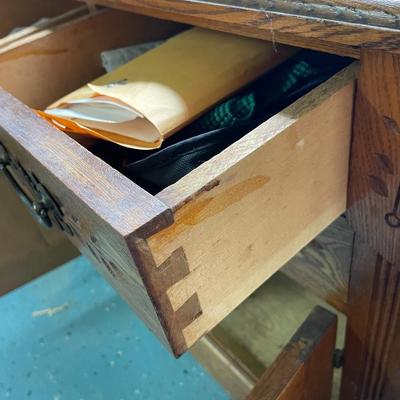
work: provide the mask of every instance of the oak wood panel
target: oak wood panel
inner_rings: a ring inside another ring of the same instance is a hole
[[[74,8],[79,5],[76,1],[70,0],[8,0],[0,0],[0,37],[1,37],[7,34],[14,28],[27,26],[44,17],[54,17]]]
[[[96,0],[95,3],[144,14],[205,27],[307,48],[315,49],[349,56],[358,57],[360,48],[388,49],[395,51],[400,47],[399,15],[400,5],[394,0],[313,0],[286,0],[144,0]]]
[[[22,37],[0,49],[0,84],[19,97],[28,105],[36,107],[44,107],[54,100],[63,96],[68,90],[72,90],[85,83],[86,78],[92,79],[103,73],[100,63],[100,51],[142,41],[144,37],[156,38],[170,36],[182,28],[178,24],[167,22],[160,24],[157,20],[112,10],[103,10],[73,21],[68,20],[81,14],[83,7],[76,3],[80,10],[76,10],[56,19],[64,24],[50,30],[37,33],[28,37]],[[1,180],[0,235],[1,239],[0,250],[2,255],[0,263],[1,293],[5,293],[79,254],[61,232],[40,227],[29,214],[15,194],[11,192],[8,182]],[[64,77],[57,79],[51,77]]]
[[[232,352],[227,342],[220,339],[211,333],[209,333],[200,340],[190,351],[197,360],[222,386],[235,400],[242,400],[247,396],[257,383],[257,377],[237,355]]]
[[[0,191],[1,195],[0,218],[0,296],[35,278],[55,267],[60,265],[79,254],[77,250],[70,243],[64,235],[58,232],[47,232],[38,225],[17,197],[9,184],[0,175]]]
[[[310,315],[304,322],[270,367],[266,371],[246,400],[327,400],[331,398],[333,372],[332,360],[336,339],[336,331],[337,327],[336,316],[320,307],[316,307]]]
[[[5,91],[0,90],[0,140],[13,157],[19,162],[30,175],[34,174],[49,191],[58,204],[62,214],[62,223],[71,240],[84,254],[90,258],[101,272],[163,342],[168,343],[156,312],[127,244],[127,240],[132,236],[144,237],[147,229],[151,230],[170,223],[170,212],[162,203],[117,172],[66,135],[54,128]]]
[[[351,170],[349,186],[349,220],[361,239],[367,242],[389,262],[400,264],[400,157],[400,55],[381,52],[364,51],[362,55],[362,67],[360,73],[356,101],[353,143],[352,147]]]
[[[41,109],[68,93],[76,89],[104,73],[101,63],[100,52],[108,49],[121,47],[141,42],[169,37],[183,29],[181,25],[165,21],[161,22],[155,19],[114,10],[99,10],[92,14],[65,23],[49,31],[45,30],[29,36],[18,42],[18,47],[13,43],[0,49],[0,86],[31,107]]]
[[[250,393],[249,383],[253,383],[253,388],[257,381],[274,361],[302,323],[317,305],[319,305],[335,314],[335,310],[302,286],[278,271],[221,322],[208,334],[192,347],[191,352],[235,400],[242,400]],[[344,342],[344,334],[346,322],[343,314],[337,312],[338,323],[337,347],[343,348]],[[340,375],[335,371],[333,392],[332,399],[339,399]],[[203,344],[204,339],[212,343],[212,347]]]
[[[399,398],[400,386],[398,377],[400,372],[399,344],[400,330],[400,270],[398,266],[390,263],[368,245],[356,239],[350,284],[349,313],[345,352],[345,361],[343,373],[342,398],[350,400],[393,400]]]
[[[399,283],[400,248],[399,241],[400,164],[399,160],[400,140],[399,130],[400,118],[400,57],[396,54],[366,51],[361,54],[362,65],[357,92],[349,189],[349,219],[356,232],[356,244],[352,263],[349,296],[349,313],[342,392],[343,398],[347,399],[390,400],[399,398],[400,394],[399,376],[400,372],[399,351],[400,328],[399,317],[400,310]]]
[[[309,289],[341,312],[347,315],[348,309],[348,291],[354,236],[354,232],[347,222],[345,217],[340,217],[335,221],[288,262],[281,270],[285,274],[298,283]]]
[[[162,266],[169,257],[177,252],[184,253],[190,272],[187,276],[168,289],[167,294],[173,308],[178,310],[194,293],[199,297],[202,313],[182,331],[189,348],[198,338],[215,325],[345,210],[354,79],[358,66],[353,65],[266,122],[217,156],[156,196],[174,211],[174,224],[150,237],[147,241],[156,266]]]

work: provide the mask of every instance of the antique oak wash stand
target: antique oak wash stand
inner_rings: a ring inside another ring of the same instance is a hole
[[[102,0],[95,3],[172,20],[327,52],[360,58],[361,70],[358,79],[354,116],[348,199],[348,218],[356,233],[352,260],[348,308],[348,322],[342,390],[342,399],[396,399],[400,398],[400,212],[400,6],[397,0],[324,0],[287,1],[283,0],[169,1]]]
[[[314,284],[316,292],[348,316],[341,394],[343,400],[400,400],[400,208],[400,125],[400,2],[396,0],[241,0],[192,1],[188,0],[97,0],[91,3],[156,18],[214,29],[289,45],[352,57],[360,61],[355,93],[348,181],[346,218],[355,233],[349,234],[353,253],[349,262],[350,279],[341,295],[322,289],[327,285],[323,276]],[[202,198],[215,191],[222,196],[222,189],[239,180],[246,164],[238,159],[228,175],[221,173],[221,179],[201,182],[193,188],[183,183],[155,198],[136,187],[126,189],[130,184],[71,140],[60,135],[30,114],[28,110],[5,92],[0,92],[0,139],[10,160],[9,165],[31,171],[30,180],[45,199],[46,207],[52,212],[47,224],[60,226],[76,245],[92,256],[109,276],[113,284],[156,333],[177,355],[186,350],[256,288],[261,282],[253,283],[238,293],[237,302],[233,301],[219,314],[207,313],[207,293],[206,284],[198,283],[206,273],[196,273],[196,266],[191,267],[196,251],[185,237],[188,227],[203,223],[199,216],[213,217],[222,212],[223,196],[217,210],[211,209],[213,198]],[[323,100],[318,117],[321,122],[335,107],[338,126],[332,126],[332,138],[337,137],[348,126],[341,119],[351,114],[352,91],[347,89],[348,73],[336,79],[337,88],[314,93]],[[281,390],[274,398],[263,384],[278,380],[273,371],[256,388],[251,398],[295,399],[299,385],[314,385],[314,395],[302,394],[304,400],[319,400],[317,388],[321,381],[313,382],[309,375],[316,372],[315,359],[328,357],[317,345],[302,378],[292,380],[288,390]],[[292,271],[286,272],[308,287],[320,278]],[[164,35],[159,25],[145,22],[138,30],[152,30],[154,38]],[[93,180],[85,173],[93,165],[98,166],[104,177]],[[43,140],[37,144],[29,142],[24,132],[30,129]],[[80,165],[79,179],[86,179],[86,186],[78,190],[77,175],[71,162]],[[147,38],[130,26],[121,35],[137,35],[139,41]],[[265,184],[257,175],[250,177],[255,191]],[[329,317],[319,310],[322,323],[316,330],[325,330]],[[322,158],[327,157],[331,141],[318,148]],[[334,219],[329,216],[316,229],[315,235]],[[239,182],[233,195],[241,202],[241,187]],[[135,202],[149,205],[145,211],[133,208]],[[274,367],[290,362],[290,355],[286,355]],[[259,165],[261,159],[253,161],[249,152],[249,166]],[[165,26],[166,36],[179,28]],[[220,301],[215,299],[208,309],[218,308]],[[298,244],[299,250],[310,241],[311,237]],[[29,105],[40,107],[41,103],[25,100]],[[315,115],[311,118],[307,127],[315,125]],[[336,185],[333,177],[325,190]],[[127,290],[135,284],[137,295]],[[98,25],[104,27],[108,21],[105,17]],[[328,97],[334,106],[323,103]],[[304,115],[299,111],[295,118],[302,119]],[[187,213],[197,211],[197,219]],[[340,158],[340,149],[332,162]],[[297,136],[287,127],[288,135]],[[252,252],[251,242],[245,246]],[[317,109],[314,98],[310,103]],[[116,200],[111,200],[111,193],[115,194]],[[60,153],[51,153],[56,147]]]
[[[400,273],[400,30],[400,4],[395,0],[350,0],[302,1],[267,0],[186,1],[160,1],[104,0],[97,3],[113,7],[186,23],[333,53],[360,58],[361,66],[356,95],[348,199],[348,219],[356,232],[351,273],[348,307],[348,321],[342,391],[342,399],[400,399]]]

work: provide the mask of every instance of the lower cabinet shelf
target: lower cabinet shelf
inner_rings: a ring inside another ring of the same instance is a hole
[[[334,309],[279,271],[207,335],[192,349],[192,354],[230,394],[233,399],[245,399],[286,400],[297,399],[312,400],[337,399],[339,394],[340,380],[340,370],[333,370],[333,354],[335,347],[343,347],[345,316]]]

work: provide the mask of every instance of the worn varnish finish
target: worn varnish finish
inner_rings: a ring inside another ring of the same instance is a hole
[[[399,272],[400,258],[399,234],[400,224],[399,212],[400,192],[400,100],[399,96],[400,84],[400,56],[388,53],[364,51],[362,55],[362,66],[357,94],[351,164],[349,192],[349,219],[356,231],[356,245],[353,257],[349,295],[349,318],[346,344],[345,363],[342,392],[344,399],[392,400],[398,398],[400,393],[399,375],[400,371],[399,342],[400,333],[399,318],[400,309],[399,288],[400,276]]]
[[[400,322],[400,272],[398,266],[392,264],[387,261],[379,254],[372,250],[367,244],[357,241],[355,246],[350,285],[349,314],[346,342],[345,363],[343,373],[342,398],[347,400],[397,400],[400,392],[399,374],[400,368],[399,348]]]
[[[72,241],[82,252],[93,260],[99,269],[156,334],[167,344],[165,336],[150,298],[133,260],[132,255],[127,245],[127,239],[140,229],[144,231],[147,224],[157,229],[170,223],[171,216],[167,208],[159,201],[145,192],[129,180],[118,173],[66,135],[52,127],[26,107],[4,91],[0,91],[0,140],[17,161],[22,163],[26,171],[35,174],[44,186],[48,188],[61,208],[66,231]]]
[[[60,265],[79,254],[62,233],[48,230],[39,226],[19,200],[7,181],[0,175],[0,255],[0,296]],[[44,16],[50,18],[45,24],[47,28],[83,14],[86,7],[77,2],[70,0],[63,0],[55,2],[51,0],[32,0],[27,7],[26,1],[12,0],[2,0],[0,8],[0,48],[15,42],[41,29],[34,27],[28,27],[3,38],[1,36],[8,33],[12,28],[27,26]],[[6,72],[0,68],[0,86],[2,80],[6,80],[11,72]],[[25,90],[29,92],[32,88],[28,86]],[[37,85],[33,88],[37,93]]]
[[[400,6],[397,1],[375,0],[308,0],[304,1],[296,0],[191,0],[96,0],[95,3],[181,22],[268,40],[350,56],[358,57],[360,48],[388,49],[395,50],[400,47],[400,30],[399,22]]]
[[[354,237],[354,232],[347,222],[345,217],[340,217],[335,221],[318,236],[314,239],[282,268],[282,272],[301,285],[308,288],[321,298],[333,306],[338,310],[346,314],[348,310],[348,289]]]
[[[288,344],[275,361],[267,370],[246,400],[329,400],[331,396],[333,371],[332,360],[336,337],[336,316],[320,307],[316,307],[315,309],[300,327]]]
[[[362,68],[360,74],[357,92],[350,180],[349,185],[349,218],[360,238],[367,242],[388,261],[396,264],[400,263],[400,132],[400,56],[387,53],[364,51],[362,58]]]
[[[100,63],[100,51],[143,41],[142,36],[153,40],[162,37],[167,37],[182,29],[180,25],[167,21],[163,23],[147,17],[134,15],[114,10],[101,10],[71,21],[71,17],[77,17],[83,12],[81,3],[74,3],[79,8],[62,15],[55,22],[63,25],[56,25],[50,30],[40,30],[28,36],[22,36],[0,48],[0,85],[32,107],[41,108],[72,90],[103,73]],[[62,233],[54,229],[41,228],[33,219],[12,190],[7,181],[0,177],[1,193],[0,224],[0,251],[1,255],[0,266],[0,293],[5,293],[63,263],[79,254]],[[63,76],[64,79],[49,79],[49,76]]]

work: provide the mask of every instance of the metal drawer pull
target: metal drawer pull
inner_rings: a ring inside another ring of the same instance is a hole
[[[33,173],[29,173],[23,168],[21,164],[11,157],[4,145],[0,143],[0,171],[10,183],[23,203],[27,206],[30,212],[39,223],[47,228],[51,228],[55,225],[64,231],[69,231],[68,226],[63,223],[63,214],[60,208],[44,186],[40,182]]]

